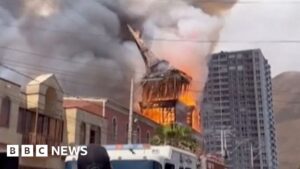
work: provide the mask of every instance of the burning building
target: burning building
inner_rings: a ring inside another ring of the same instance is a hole
[[[160,59],[165,59],[172,65],[192,77],[190,82],[185,91],[175,92],[177,97],[173,97],[173,105],[177,101],[176,113],[194,108],[191,119],[193,126],[199,126],[199,113],[196,102],[201,100],[202,92],[190,93],[190,87],[195,91],[202,91],[207,77],[207,62],[210,54],[218,41],[220,31],[223,26],[223,15],[234,5],[237,0],[232,0],[229,4],[222,0],[215,0],[211,2],[198,0],[178,0],[174,1],[170,0],[117,0],[101,1],[59,0],[1,0],[0,11],[0,27],[1,31],[0,46],[2,46],[1,55],[1,63],[11,66],[24,73],[34,76],[48,72],[55,73],[63,88],[71,95],[78,95],[88,97],[108,97],[119,101],[124,105],[128,105],[128,90],[130,83],[128,79],[137,77],[136,72],[144,72],[143,60],[136,57],[140,56],[135,44],[129,41],[120,41],[121,23],[128,22],[143,28],[144,35],[151,39],[160,39],[151,44],[151,50],[155,52]],[[153,57],[146,58],[147,75],[144,79],[142,86],[150,85],[149,77],[153,77],[150,68],[156,63],[160,62],[155,68],[170,66]],[[0,67],[0,77],[18,82],[20,84],[26,84],[28,80]],[[143,53],[151,54],[148,47],[140,48]],[[179,71],[182,79],[190,79],[185,74]],[[167,68],[166,74],[173,74],[171,69]],[[210,41],[214,43],[197,43]],[[141,103],[151,103],[145,100]],[[142,112],[147,113],[144,107]],[[185,113],[180,113],[179,117]]]
[[[169,62],[165,60],[161,60],[155,57],[154,55],[140,38],[140,33],[134,30],[131,26],[127,25],[127,27],[133,39],[141,53],[146,67],[146,73],[142,79],[140,84],[142,88],[141,100],[140,105],[141,113],[145,116],[151,119],[160,124],[172,124],[179,123],[191,126],[194,130],[199,131],[200,129],[199,120],[200,122],[199,116],[200,118],[199,112],[196,107],[198,105],[191,103],[193,102],[188,103],[189,99],[189,89],[192,79],[189,75],[182,71],[171,66]]]

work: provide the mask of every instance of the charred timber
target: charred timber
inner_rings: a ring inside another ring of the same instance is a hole
[[[178,100],[180,96],[183,92],[187,91],[190,84],[191,78],[183,72],[179,70],[175,69],[170,69],[168,70],[163,72],[159,72],[149,73],[144,77],[141,84],[143,89],[142,96],[142,102],[150,102],[163,101],[174,100]]]
[[[176,106],[177,102],[177,100],[166,100],[164,101],[160,101],[146,102],[142,102],[140,103],[140,107],[143,109],[161,108],[163,109],[174,108]]]

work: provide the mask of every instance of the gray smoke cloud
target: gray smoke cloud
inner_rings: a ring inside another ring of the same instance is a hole
[[[87,96],[94,96],[109,97],[127,104],[129,96],[129,88],[130,80],[133,76],[137,80],[142,76],[145,69],[142,59],[134,43],[130,41],[124,41],[120,38],[121,30],[121,22],[125,21],[136,25],[143,30],[145,41],[153,50],[157,57],[168,60],[173,65],[190,74],[195,80],[194,87],[200,90],[203,86],[207,75],[206,62],[215,43],[196,43],[184,40],[210,41],[218,39],[218,34],[223,24],[223,19],[219,14],[210,12],[206,6],[201,5],[201,1],[175,0],[97,0],[90,1],[73,0],[1,0],[0,5],[0,52],[3,63],[27,74],[36,75],[50,72],[55,73],[67,94]],[[0,76],[6,78],[23,83],[30,80],[0,67]],[[168,40],[157,40],[159,39],[170,39]]]

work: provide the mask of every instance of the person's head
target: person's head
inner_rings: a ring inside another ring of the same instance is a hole
[[[84,156],[80,155],[79,155],[77,163],[78,169],[111,169],[110,160],[107,152],[105,148],[101,146],[92,144],[87,146],[87,155]]]

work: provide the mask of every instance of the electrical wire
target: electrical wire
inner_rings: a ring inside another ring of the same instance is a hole
[[[78,62],[71,60],[70,60],[63,58],[57,57],[53,57],[49,55],[43,55],[33,52],[22,50],[16,49],[9,47],[10,48],[0,46],[0,48],[3,48],[7,50],[12,51],[19,53],[28,55],[32,55],[38,57],[42,59],[49,60],[49,61],[54,60],[62,61],[68,63],[73,63],[79,65],[85,65],[89,69],[94,68],[105,67],[111,71],[114,71],[119,73],[123,73],[123,71],[122,70],[113,68],[108,65],[100,65],[93,63],[86,63]],[[29,63],[22,62],[19,60],[11,59],[12,56],[8,59],[2,56],[2,59],[5,60],[13,62],[27,65],[36,67],[36,65],[33,65]],[[43,67],[50,69],[55,72],[68,72],[72,74],[75,73],[79,73],[77,72],[73,72],[68,70],[62,69],[56,69],[45,66]],[[127,71],[133,73],[136,75],[145,75],[145,72],[142,72],[129,70]],[[195,79],[191,81],[202,84],[203,82],[196,79]],[[98,71],[98,69],[93,69],[96,71]],[[62,74],[66,74],[64,73],[59,73]],[[85,75],[84,73],[83,75]],[[108,76],[110,76],[109,74]]]
[[[69,80],[64,79],[65,77],[63,77],[61,78],[65,80],[64,81],[77,86],[83,86],[83,85],[87,87],[91,87],[95,88],[96,86],[98,89],[99,85],[99,84],[96,85],[88,83],[84,83],[82,82]],[[273,102],[281,102],[293,104],[299,104],[300,102],[300,101],[287,101],[276,99],[273,98]],[[285,93],[283,94],[290,93],[296,94],[299,93],[300,95],[300,91],[298,92],[293,92],[286,90],[274,90],[271,92],[276,93]],[[204,90],[197,90],[193,89],[189,89],[186,91],[197,93],[202,93],[206,91]],[[18,74],[22,74],[21,75],[31,79],[32,77],[19,71],[18,70]],[[129,89],[125,88],[121,90],[127,90],[129,93]],[[36,74],[38,75],[41,74],[37,72]],[[32,67],[32,69],[36,69],[34,68]],[[24,68],[27,69],[27,68],[28,67]],[[70,75],[66,76],[69,77],[69,76]],[[1,66],[3,66],[2,64]],[[6,67],[7,69],[7,66]],[[71,94],[70,95],[71,97]]]
[[[85,85],[96,88],[100,86],[96,85],[90,83],[86,83],[87,80],[83,81],[85,82],[81,82],[78,80],[74,81],[73,78],[69,78],[71,77],[79,75],[86,77],[89,74],[85,74],[76,72],[68,71],[64,69],[57,69],[45,66],[37,65],[30,64],[16,60],[8,59],[3,58],[5,59],[4,60],[9,62],[6,62],[17,67],[22,68],[25,70],[29,70],[28,69],[32,70],[36,70],[36,74],[38,75],[42,73],[46,73],[51,72],[57,74],[62,75],[62,78],[61,78],[63,81],[70,82],[70,84],[79,85],[77,86]],[[280,93],[289,93],[292,91],[288,90],[274,90],[273,88],[273,93],[274,95],[279,92]],[[194,89],[188,89],[188,91],[196,92],[199,93],[204,92],[204,90]],[[202,84],[204,82],[193,80],[193,82]],[[124,79],[121,81],[128,83],[131,81],[129,80]],[[109,74],[106,78],[110,79],[111,76]],[[291,92],[294,93],[300,93],[298,92]]]

